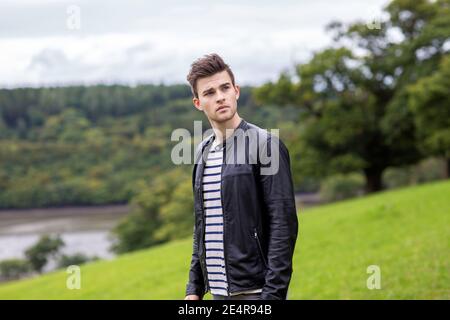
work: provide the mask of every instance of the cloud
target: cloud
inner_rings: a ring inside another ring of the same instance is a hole
[[[66,67],[69,61],[65,55],[61,50],[48,48],[49,49],[45,49],[32,58],[32,60],[30,64],[29,69],[33,70],[34,69],[43,69],[49,71],[53,69],[57,66],[61,66]]]
[[[80,79],[84,79],[84,81],[95,80],[99,81],[92,76],[98,67],[96,66],[87,64],[80,59],[69,59],[62,49],[46,48],[32,57],[31,61],[26,70],[32,77],[39,79],[38,81],[44,84],[56,84],[60,82],[69,83],[73,83],[80,82]]]
[[[275,79],[281,71],[292,67],[294,63],[305,61],[312,52],[329,44],[331,38],[324,32],[324,25],[333,20],[353,21],[357,18],[368,19],[380,12],[385,0],[374,0],[367,2],[348,0],[339,3],[323,0],[311,2],[294,0],[275,2],[267,0],[248,2],[233,0],[222,2],[211,2],[200,0],[187,2],[179,0],[155,1],[131,0],[125,3],[117,0],[89,1],[85,0],[65,1],[47,0],[38,4],[32,0],[5,1],[0,4],[0,44],[2,51],[0,58],[0,86],[11,86],[31,83],[36,85],[73,83],[118,82],[136,83],[143,82],[185,83],[185,77],[193,60],[207,53],[214,52],[221,54],[232,67],[240,84],[258,84]],[[80,30],[67,28],[68,13],[67,8],[72,5],[78,6],[80,10]]]

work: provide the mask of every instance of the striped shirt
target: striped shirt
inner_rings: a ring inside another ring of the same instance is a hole
[[[203,175],[202,188],[206,220],[205,229],[205,239],[206,259],[207,275],[211,294],[227,296],[227,292],[228,286],[226,274],[223,239],[223,217],[221,195],[221,174],[223,159],[223,145],[218,146],[215,139],[206,160],[205,167]]]

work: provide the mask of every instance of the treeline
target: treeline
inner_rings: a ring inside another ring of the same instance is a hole
[[[170,140],[172,131],[177,128],[185,128],[193,133],[193,121],[203,120],[203,131],[210,127],[204,116],[192,106],[190,87],[183,85],[165,86],[143,85],[138,87],[110,86],[44,88],[25,88],[0,91],[0,208],[17,208],[126,203],[139,192],[139,181],[150,182],[157,176],[175,167],[170,157],[172,147],[177,143]],[[243,88],[240,100],[240,111],[242,115],[263,126],[274,127],[276,123],[285,121],[296,112],[287,114],[283,110],[267,107],[257,107],[252,100],[251,88]],[[189,171],[191,166],[184,165],[182,170]]]
[[[97,86],[86,86],[51,88],[23,88],[10,90],[4,89],[0,90],[0,102],[2,119],[7,128],[23,129],[15,132],[21,134],[20,138],[27,138],[26,130],[34,127],[43,125],[47,116],[58,115],[69,107],[77,110],[85,116],[88,121],[95,123],[108,116],[117,118],[140,113],[164,107],[169,103],[175,103],[180,100],[189,98],[190,92],[188,87],[184,85],[174,85],[169,88],[163,85],[141,85],[134,87],[114,85],[110,86],[99,85]],[[149,122],[144,125],[158,125],[158,118],[153,123]]]
[[[133,124],[141,134],[149,127],[155,127],[167,124],[189,128],[188,115],[195,115],[198,119],[198,114],[194,113],[191,106],[191,93],[188,85],[141,85],[133,87],[118,85],[98,85],[96,86],[86,86],[43,88],[0,89],[0,138],[16,138],[36,141],[40,138],[46,140],[51,137],[37,135],[34,129],[45,126],[48,118],[59,115],[69,108],[76,110],[76,114],[83,118],[78,125],[107,126],[110,121],[134,115],[141,115]],[[251,93],[249,88],[244,88],[240,99],[241,105],[246,106],[251,104]]]

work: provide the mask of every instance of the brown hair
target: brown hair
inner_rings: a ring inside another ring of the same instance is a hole
[[[207,77],[223,71],[227,71],[231,79],[233,86],[235,85],[234,75],[230,68],[217,53],[213,53],[204,56],[198,59],[192,63],[191,68],[187,77],[187,81],[189,82],[194,97],[198,98],[197,84],[197,80],[201,78]]]

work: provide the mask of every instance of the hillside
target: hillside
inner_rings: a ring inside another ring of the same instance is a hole
[[[294,271],[288,299],[450,299],[450,259],[448,254],[450,241],[450,181],[436,183],[380,193],[366,197],[322,206],[299,214],[300,229],[294,260]],[[81,290],[67,290],[66,285],[66,274],[64,270],[31,279],[0,285],[0,299],[182,299],[187,278],[191,249],[191,238],[126,255],[111,261],[101,261],[82,266]],[[370,290],[365,286],[368,275],[366,270],[369,265],[378,265],[381,269],[381,290]]]

